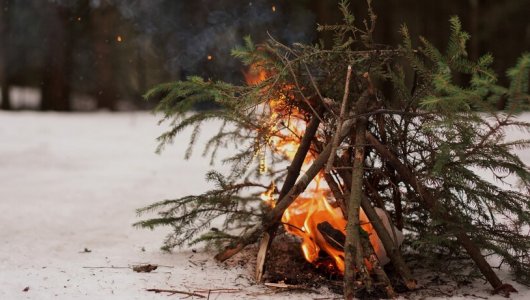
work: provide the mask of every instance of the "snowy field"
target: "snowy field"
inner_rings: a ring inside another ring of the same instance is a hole
[[[137,220],[135,209],[165,198],[171,198],[205,191],[204,173],[209,169],[208,160],[196,155],[189,161],[182,160],[187,143],[187,132],[161,155],[154,154],[156,143],[154,139],[162,130],[157,125],[157,118],[147,113],[111,113],[81,114],[34,113],[0,113],[0,269],[0,299],[168,299],[167,294],[155,294],[145,290],[150,288],[173,289],[190,292],[211,290],[209,299],[323,299],[333,294],[275,293],[263,285],[254,285],[248,267],[235,268],[216,263],[208,253],[196,253],[190,249],[169,254],[159,251],[165,231],[137,230],[130,225]],[[503,299],[489,296],[490,286],[478,281],[474,286],[457,293],[470,299],[482,298]],[[129,266],[146,263],[161,265],[156,271],[149,273],[135,273]],[[519,291],[511,299],[530,299],[529,288],[514,284]],[[530,153],[521,153],[526,163],[530,165]],[[215,289],[234,289],[227,293],[218,293]],[[188,296],[176,294],[169,299],[181,299]],[[214,131],[218,124],[212,123],[210,129]],[[530,113],[523,117],[530,121]]]

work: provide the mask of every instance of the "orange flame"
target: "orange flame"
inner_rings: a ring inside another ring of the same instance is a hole
[[[268,78],[270,74],[260,65],[260,64],[256,63],[251,65],[248,71],[243,71],[243,74],[248,85],[256,85],[260,83]]]

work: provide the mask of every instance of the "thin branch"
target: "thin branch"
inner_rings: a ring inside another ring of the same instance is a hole
[[[206,296],[196,293],[178,290],[168,289],[164,289],[150,288],[152,289],[147,289],[145,290],[149,292],[160,293],[169,293],[169,296],[177,294],[182,294],[190,296],[193,296],[201,298],[206,298]]]
[[[307,64],[304,63],[304,66],[307,72],[310,79],[310,81],[315,91],[319,97],[320,102],[326,109],[328,111],[332,113],[334,117],[337,117],[336,113],[329,107],[321,93],[307,65]]]
[[[348,107],[347,103],[349,92],[350,82],[351,80],[352,66],[348,65],[345,85],[341,108],[338,122],[337,126],[332,142],[332,149],[331,151],[332,155],[330,155],[325,169],[325,173],[329,173],[331,171],[336,154],[337,148],[339,144],[339,138],[340,132],[339,132],[342,127]]]

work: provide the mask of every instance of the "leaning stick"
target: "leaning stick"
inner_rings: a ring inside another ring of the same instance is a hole
[[[268,215],[266,219],[268,221],[264,224],[272,224],[280,222],[284,212],[307,187],[311,181],[322,169],[325,165],[331,153],[332,144],[328,144],[314,161],[308,170],[299,178],[297,182],[289,191],[277,204],[274,208]],[[340,142],[348,136],[353,126],[353,120],[348,120],[343,125],[340,131],[339,142]],[[266,227],[272,226],[270,225]]]
[[[377,279],[379,283],[383,285],[387,298],[392,299],[396,297],[396,294],[390,280],[385,271],[380,264],[379,260],[376,255],[372,244],[371,244],[367,233],[361,228],[362,232],[361,237],[361,242],[365,258],[370,264],[372,268],[372,271]]]
[[[257,240],[263,232],[273,228],[280,222],[285,211],[294,201],[307,187],[311,181],[322,169],[325,165],[331,152],[331,144],[328,144],[313,162],[309,168],[298,180],[285,196],[280,199],[277,204],[265,217],[261,224],[257,224],[248,230],[235,242],[227,246],[225,249],[214,257],[221,262],[231,257],[248,245],[257,241]],[[348,120],[343,125],[341,129],[340,141],[341,141],[348,136],[353,124],[353,120]]]
[[[295,184],[298,177],[299,177],[301,168],[302,168],[303,164],[311,145],[311,143],[317,131],[320,124],[320,120],[314,116],[309,123],[303,136],[300,142],[299,146],[291,164],[288,168],[288,172],[284,183],[280,192],[279,198],[278,202],[280,202]]]
[[[363,193],[363,182],[366,138],[364,133],[367,129],[368,121],[366,117],[360,117],[356,119],[355,130],[355,144],[350,196],[346,206],[348,219],[346,226],[346,236],[344,250],[345,261],[344,282],[344,298],[350,300],[355,298],[355,289],[354,284],[358,271],[363,283],[368,289],[371,283],[370,277],[363,263],[363,251],[360,238],[360,220],[359,216],[360,212],[361,201]],[[366,106],[369,98],[370,92],[365,92],[360,97],[356,105],[357,112],[364,112]]]
[[[344,196],[340,188],[338,183],[335,180],[331,174],[327,173],[325,175],[324,173],[324,178],[333,195],[338,206],[341,210],[342,214],[346,217],[347,216],[346,201]]]
[[[396,170],[404,181],[414,188],[419,194],[425,205],[432,214],[440,215],[445,221],[450,222],[455,218],[447,212],[443,212],[436,208],[439,203],[426,186],[419,182],[410,169],[404,164],[384,145],[374,136],[370,133],[366,131],[366,136],[367,140],[383,159],[387,160]],[[503,284],[481,253],[479,248],[469,237],[463,228],[457,228],[454,234],[458,241],[470,256],[486,279],[496,291],[508,293],[516,291],[510,284]]]
[[[352,66],[348,65],[344,92],[337,128],[333,137],[332,144],[332,149],[331,153],[334,155],[330,155],[326,166],[325,173],[329,173],[332,169],[335,156],[339,143],[339,136],[340,132],[337,130],[341,128],[344,121],[348,105],[347,104],[351,76],[352,70]]]
[[[404,260],[399,249],[396,245],[397,241],[394,241],[385,227],[379,216],[367,197],[363,195],[361,204],[364,211],[370,221],[383,245],[384,248],[387,255],[390,259],[397,272],[404,281],[406,287],[410,290],[416,289],[417,283],[411,274],[411,272]]]
[[[397,272],[404,282],[406,287],[410,290],[416,289],[417,283],[412,274],[403,257],[402,256],[400,251],[390,234],[385,227],[383,223],[369,199],[364,194],[361,200],[361,206],[367,217],[382,243],[386,253]],[[351,174],[347,171],[343,170],[339,172],[345,183],[351,182]]]
[[[317,131],[320,124],[320,119],[316,117],[313,117],[307,126],[304,134],[300,142],[300,144],[290,165],[283,185],[278,198],[278,202],[282,200],[289,191],[295,184],[306,157],[311,145],[311,143]],[[260,241],[257,257],[255,277],[257,282],[261,282],[265,271],[264,266],[265,266],[266,256],[274,238],[277,227],[277,224],[266,231]]]

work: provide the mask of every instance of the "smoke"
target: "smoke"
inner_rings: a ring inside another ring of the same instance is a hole
[[[269,32],[277,38],[287,43],[300,42],[309,42],[314,39],[315,18],[312,12],[303,6],[284,1],[278,2],[268,0],[244,1],[222,0],[204,0],[186,1],[164,0],[91,0],[91,5],[95,6],[113,4],[118,8],[123,18],[132,21],[141,34],[138,40],[151,40],[155,43],[154,47],[159,50],[159,55],[166,57],[166,63],[164,67],[173,75],[192,74],[204,73],[206,69],[210,71],[221,70],[233,70],[238,68],[238,62],[230,56],[231,49],[242,42],[244,36],[249,35],[257,42],[263,41]],[[224,76],[229,76],[230,72],[224,72]],[[226,80],[231,78],[221,78]]]
[[[241,67],[230,55],[231,49],[242,43],[243,37],[249,35],[258,43],[266,39],[268,33],[288,44],[295,42],[311,42],[315,37],[315,16],[305,5],[306,1],[266,0],[243,1],[231,0],[122,0],[47,0],[61,5],[73,7],[83,1],[89,4],[92,10],[102,7],[115,7],[119,12],[123,21],[133,24],[138,35],[131,42],[138,43],[138,48],[145,48],[149,44],[150,52],[165,60],[164,67],[175,78],[193,74],[208,75],[215,72],[223,80],[230,80],[234,69],[238,74]]]

